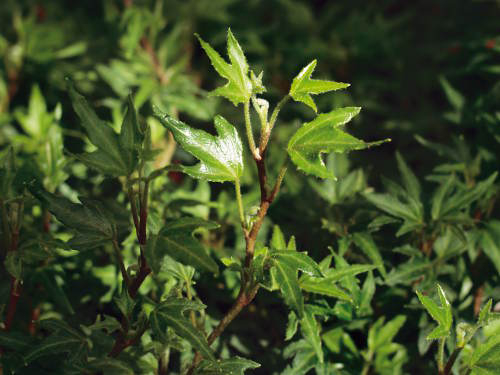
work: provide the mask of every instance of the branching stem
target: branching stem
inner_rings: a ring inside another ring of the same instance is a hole
[[[243,220],[243,206],[241,202],[241,194],[239,181],[235,182],[235,186],[243,232],[244,232],[246,245],[244,267],[242,274],[240,290],[237,298],[233,305],[221,320],[217,326],[207,338],[208,345],[211,345],[223,332],[226,328],[242,310],[245,307],[253,301],[259,289],[259,283],[255,283],[252,279],[247,276],[251,274],[251,267],[254,254],[257,237],[270,205],[273,202],[277,195],[287,170],[287,158],[280,171],[273,187],[270,191],[267,185],[267,174],[265,160],[267,142],[260,151],[256,153],[253,151],[255,146],[253,139],[248,133],[252,131],[249,116],[249,103],[245,103],[245,114],[249,144],[257,167],[261,196],[260,206],[255,220],[251,228],[247,228]],[[187,372],[188,375],[192,375],[194,371],[203,358],[200,352],[196,352],[192,365],[191,365]],[[281,106],[288,100],[284,98],[278,105],[273,114],[275,122]]]

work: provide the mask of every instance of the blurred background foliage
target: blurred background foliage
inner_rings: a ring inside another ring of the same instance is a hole
[[[359,311],[346,304],[336,306],[322,324],[323,343],[331,366],[316,367],[316,373],[330,374],[342,364],[348,373],[361,373],[360,358],[369,364],[365,374],[428,373],[434,355],[424,337],[432,327],[412,291],[417,287],[432,291],[436,280],[442,283],[460,320],[472,320],[487,297],[500,301],[500,229],[497,181],[494,174],[499,168],[500,118],[499,1],[405,1],[193,0],[107,0],[86,2],[3,0],[0,5],[0,157],[7,157],[9,146],[14,146],[19,165],[35,162],[47,189],[75,199],[78,194],[113,201],[122,199],[118,179],[104,178],[75,160],[72,155],[91,148],[71,108],[64,79],[70,76],[102,116],[119,130],[128,94],[132,92],[141,120],[151,125],[153,146],[158,149],[155,168],[174,162],[192,162],[152,116],[152,105],[211,132],[213,115],[220,113],[242,130],[239,111],[231,104],[205,95],[220,82],[193,34],[198,33],[220,52],[224,50],[227,27],[235,33],[254,72],[264,71],[268,99],[274,103],[288,92],[291,80],[310,60],[319,59],[315,77],[351,83],[350,89],[316,98],[319,112],[353,104],[364,108],[349,130],[367,141],[391,137],[391,144],[346,156],[329,156],[327,162],[340,179],[323,181],[289,172],[281,195],[272,208],[260,241],[269,237],[273,225],[278,225],[287,237],[295,234],[297,246],[318,260],[328,256],[331,245],[351,261],[374,259],[370,254],[381,254],[385,273],[375,274],[376,290],[370,292],[362,285],[343,286],[369,299]],[[241,255],[244,242],[238,227],[237,211],[230,187],[193,181],[174,172],[154,181],[152,218],[177,217],[183,212],[222,223],[219,231],[202,237],[218,258]],[[221,348],[262,362],[261,373],[300,374],[300,345],[284,350],[296,363],[282,356],[288,311],[270,292],[262,291],[253,305],[228,328]],[[80,275],[64,286],[77,321],[94,322],[96,314],[110,311],[109,302],[117,286],[114,267],[106,263],[106,252],[82,253],[77,257],[66,254],[44,272],[55,279],[68,272]],[[220,276],[196,275],[196,293],[208,307],[207,314],[217,320],[235,298],[236,277],[226,271]],[[269,155],[271,173],[277,173],[287,141],[301,122],[310,120],[314,113],[300,104],[289,104],[276,128]],[[367,342],[367,331],[380,329],[379,318],[396,319],[400,313],[409,317],[398,335],[397,355],[385,357]],[[258,189],[253,168],[247,168],[243,183],[247,208],[258,202]],[[43,217],[32,204],[34,226]],[[7,300],[8,282],[3,282],[2,300]],[[32,304],[47,304],[42,293]],[[48,316],[55,313],[47,306],[41,309]]]

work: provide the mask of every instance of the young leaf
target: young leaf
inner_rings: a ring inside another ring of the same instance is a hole
[[[181,170],[186,173],[195,178],[203,179],[216,182],[233,181],[239,180],[243,172],[243,167],[242,144],[236,128],[220,116],[216,116],[214,121],[218,136],[214,136],[202,130],[195,129],[182,122],[162,113],[156,108],[156,117],[160,120],[162,124],[172,132],[177,142],[187,151],[200,160],[200,163],[194,166],[181,166]]]
[[[325,114],[320,114],[312,121],[303,125],[291,138],[288,143],[287,152],[296,166],[305,173],[314,175],[321,178],[335,178],[333,171],[327,169],[321,157],[322,153],[336,152],[340,153],[367,148],[387,141],[386,140],[377,142],[367,143],[352,136],[340,129],[340,127],[348,122],[359,113],[360,107],[346,107],[337,109]]]
[[[150,315],[151,326],[153,331],[160,336],[165,335],[167,327],[171,328],[180,336],[185,339],[206,358],[214,361],[215,359],[212,351],[209,346],[203,333],[197,330],[183,314],[187,310],[202,311],[206,306],[198,302],[192,301],[185,299],[171,297],[160,303]]]
[[[226,374],[243,375],[247,369],[252,369],[259,368],[260,364],[250,360],[236,356],[228,359],[219,360],[215,361],[208,361],[206,360],[202,361],[196,370],[195,375],[209,375]]]
[[[438,306],[436,302],[429,297],[426,296],[417,291],[417,295],[420,301],[424,306],[433,319],[438,323],[438,327],[435,328],[427,337],[428,340],[431,340],[441,338],[445,338],[449,336],[453,318],[452,319],[452,314],[451,307],[445,296],[444,292],[439,284],[437,284],[437,287],[440,300],[441,306]]]
[[[229,28],[228,30],[227,37],[227,52],[231,63],[229,64],[206,42],[198,35],[197,36],[203,48],[207,54],[214,68],[224,78],[228,80],[227,84],[212,91],[212,95],[222,96],[228,99],[236,106],[240,103],[244,103],[249,101],[252,94],[252,83],[248,75],[248,66],[246,59],[242,50],[236,39]]]
[[[317,107],[310,94],[319,94],[330,91],[342,89],[350,86],[350,84],[338,82],[322,80],[315,80],[310,78],[316,66],[317,62],[318,61],[314,60],[312,62],[302,69],[300,73],[293,79],[289,94],[295,101],[299,101],[304,103],[310,107],[317,113]]]

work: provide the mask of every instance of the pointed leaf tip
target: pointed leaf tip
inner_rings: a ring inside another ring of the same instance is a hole
[[[317,64],[317,60],[314,60],[303,68],[297,76],[293,79],[289,94],[295,101],[299,101],[304,103],[310,107],[317,113],[317,107],[311,96],[313,94],[320,94],[325,92],[338,90],[346,88],[350,86],[350,84],[346,83],[323,80],[319,80],[311,79],[311,76]]]

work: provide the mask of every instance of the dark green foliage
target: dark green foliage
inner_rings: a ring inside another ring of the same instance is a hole
[[[136,0],[87,2],[4,0],[0,6],[0,368],[1,374],[148,374],[399,375],[408,374],[473,375],[500,374],[500,250],[499,171],[500,117],[498,4],[493,1],[469,2],[332,1]]]

